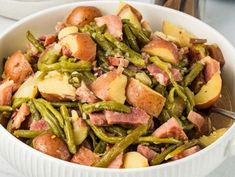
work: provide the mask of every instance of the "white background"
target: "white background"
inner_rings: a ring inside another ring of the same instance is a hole
[[[204,21],[212,26],[222,33],[235,47],[235,0],[207,0],[206,7],[206,12],[205,16]],[[223,164],[210,174],[206,177],[234,177],[235,175],[235,158],[233,157],[234,158],[227,159]],[[4,160],[0,157],[0,177],[25,177],[20,174],[20,173],[16,171]],[[8,27],[15,23],[15,21],[8,19],[4,18],[0,16],[0,33],[6,29]],[[193,175],[193,173],[191,177],[195,177]],[[137,0],[140,1],[145,1],[143,0]]]

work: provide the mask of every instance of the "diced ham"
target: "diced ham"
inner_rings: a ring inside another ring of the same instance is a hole
[[[50,35],[45,35],[44,45],[45,47],[48,46],[56,41],[56,35],[52,34],[48,34]]]
[[[165,138],[172,137],[182,140],[188,140],[188,138],[186,134],[185,133],[182,128],[174,117],[172,117],[172,118],[168,120],[168,121],[163,124],[153,132],[153,136],[155,136],[159,138]]]
[[[12,94],[14,85],[14,82],[12,80],[8,81],[8,80],[4,82],[0,85],[0,104],[1,106],[6,105],[11,105],[12,98]]]
[[[158,67],[154,64],[151,64],[147,66],[147,70],[149,71],[151,75],[155,77],[155,78],[160,84],[165,86],[169,84],[169,78],[166,72],[162,70],[162,69]],[[182,79],[182,77],[179,70],[175,68],[170,68],[172,74],[176,82],[177,81],[181,81]]]
[[[212,78],[215,73],[220,72],[220,63],[214,59],[213,60],[212,58],[208,56],[204,58],[200,61],[206,65],[205,68],[205,77],[207,83],[211,78]]]
[[[108,32],[114,36],[116,38],[122,40],[122,22],[119,16],[111,15],[107,15],[105,16],[100,17],[96,18],[95,19],[95,20],[98,26],[101,26],[106,25],[107,27]]]
[[[117,156],[109,165],[108,168],[114,168],[118,169],[122,167],[123,163],[123,159],[124,155],[123,152]]]
[[[75,154],[71,160],[71,162],[83,165],[90,166],[95,163],[95,162],[99,160],[99,156],[91,151],[90,149],[86,148],[83,146],[82,145],[76,154]]]
[[[196,145],[197,146],[194,146],[190,148],[185,150],[171,159],[175,160],[178,160],[191,155],[201,150],[200,146]]]
[[[110,57],[112,56],[108,57],[108,62],[109,60],[110,65],[115,66],[120,66],[121,65],[123,67],[127,67],[129,63],[130,62],[126,59],[122,57]]]
[[[106,118],[104,113],[92,113],[90,114],[89,115],[90,119],[92,124],[98,126],[103,126],[108,125]]]
[[[149,146],[145,146],[140,144],[139,146],[138,144],[137,151],[137,152],[141,154],[145,157],[150,161],[152,160],[157,153],[158,152],[156,152],[148,147]]]
[[[65,23],[63,22],[57,22],[56,27],[55,25],[55,29],[57,33],[62,30],[62,29],[66,27]]]
[[[148,124],[149,120],[150,120],[150,116],[143,110],[139,108],[132,107],[130,113],[125,113],[110,111],[104,111],[105,117],[109,125],[116,124],[128,124],[133,125]]]
[[[187,118],[190,122],[196,126],[200,133],[201,132],[202,132],[203,129],[206,123],[206,122],[205,118],[198,113],[193,111],[190,111],[187,117]]]
[[[23,103],[19,109],[16,114],[12,115],[15,117],[13,117],[13,121],[12,128],[15,129],[19,129],[22,123],[30,113],[29,107],[28,107],[26,103]]]
[[[64,47],[62,47],[62,55],[69,57],[73,56],[72,55],[72,52],[68,49]]]
[[[30,130],[37,130],[35,131],[39,130],[38,131],[42,130],[46,130],[50,129],[50,128],[47,122],[43,119],[43,118],[37,121],[33,120],[31,124],[30,125]]]
[[[84,82],[82,82],[80,87],[78,89],[77,87],[76,94],[79,100],[81,100],[82,103],[94,103],[98,100],[97,99],[93,92],[88,88]]]

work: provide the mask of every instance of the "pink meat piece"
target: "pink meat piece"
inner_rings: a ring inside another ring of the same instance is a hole
[[[171,159],[175,160],[178,160],[191,155],[201,150],[200,146],[196,145],[197,146],[194,146],[190,148],[185,150]]]
[[[203,116],[200,115],[200,114],[193,111],[190,111],[187,117],[188,120],[198,128],[199,132],[201,132],[206,123],[206,121]]]
[[[14,85],[14,83],[11,79],[10,81],[8,80],[7,80],[1,84],[0,87],[0,105],[2,106],[7,105],[5,106],[10,105],[11,105],[12,98],[12,94]]]
[[[116,124],[128,124],[133,125],[148,124],[150,117],[145,111],[139,108],[132,107],[130,113],[125,113],[110,111],[104,111],[105,117],[109,125]]]
[[[65,23],[63,22],[57,22],[56,27],[55,25],[55,29],[57,33],[62,30],[62,29],[66,27]]]
[[[80,87],[78,89],[77,87],[76,94],[79,100],[81,100],[82,103],[94,103],[98,100],[97,99],[93,92],[88,88],[84,82],[82,82]]]
[[[44,45],[45,47],[48,46],[56,41],[56,35],[52,34],[48,35],[46,35],[45,38]]]
[[[72,55],[72,52],[68,49],[64,47],[62,47],[62,55],[69,57],[73,56]]]
[[[154,131],[152,135],[157,137],[160,138],[168,138],[172,137],[182,140],[188,140],[188,138],[186,134],[185,133],[182,128],[174,117],[173,117],[167,121]]]
[[[110,57],[112,56],[108,57],[108,62],[109,60],[110,65],[115,66],[120,66],[121,65],[123,67],[127,67],[129,63],[130,62],[126,59],[122,57]]]
[[[46,130],[50,129],[50,128],[47,122],[42,118],[43,119],[37,120],[39,121],[33,120],[32,123],[30,125],[30,130],[34,130],[38,131],[42,130]]]
[[[29,107],[28,107],[26,103],[23,103],[19,109],[16,114],[13,115],[13,121],[12,128],[15,129],[19,129],[22,123],[30,113]]]
[[[214,59],[211,58],[211,57],[207,57],[201,60],[205,60],[205,65],[206,63],[205,70],[205,77],[207,83],[211,78],[212,78],[215,73],[220,72],[220,63]]]
[[[107,27],[108,32],[114,36],[116,38],[122,40],[122,22],[119,16],[113,15],[107,15],[105,16],[100,17],[96,18],[95,19],[95,20],[98,26],[101,26],[106,25]]]
[[[137,152],[141,154],[145,157],[150,161],[152,160],[157,153],[158,152],[156,152],[148,147],[149,146],[145,146],[140,144],[139,146],[138,144],[137,151]]]
[[[88,115],[90,116],[89,117],[90,119],[92,124],[98,126],[104,126],[108,125],[106,118],[104,113],[92,113]]]
[[[123,152],[117,156],[109,165],[108,168],[112,168],[119,169],[122,167],[123,163],[123,159],[124,155]]]
[[[75,154],[71,160],[71,162],[83,165],[90,166],[95,163],[95,162],[99,160],[99,156],[91,151],[90,149],[86,148],[83,146],[82,145],[76,154]]]
[[[162,70],[162,69],[158,67],[154,64],[151,64],[147,66],[147,70],[149,71],[152,76],[154,76],[157,81],[162,85],[167,86],[169,83],[169,78],[166,72]],[[179,70],[175,68],[172,68],[170,67],[171,72],[176,82],[177,81],[181,81],[182,79],[182,77]]]

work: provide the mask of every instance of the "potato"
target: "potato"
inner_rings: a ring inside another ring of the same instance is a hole
[[[141,24],[140,22],[142,18],[142,16],[136,9],[131,6],[127,4],[123,5],[124,6],[120,5],[122,6],[118,9],[120,9],[117,14],[121,19],[126,19],[130,20],[130,21],[136,28],[141,29]]]
[[[36,94],[37,96],[38,90],[37,84],[38,82],[38,76],[42,73],[39,71],[34,75],[29,77],[19,88],[14,95],[13,98],[35,98]]]
[[[38,82],[38,89],[42,96],[43,97],[47,100],[50,101],[58,101],[75,100],[75,94],[76,90],[73,86],[68,83],[68,76],[66,76],[56,71],[51,71],[44,79],[44,80]]]
[[[57,137],[54,135],[50,133],[47,133],[40,135],[33,139],[32,145],[33,143],[33,148],[41,152],[54,157],[57,158],[64,160],[69,160],[71,156],[70,155],[69,151],[66,144],[65,143],[61,138]]]
[[[118,13],[116,14],[118,14],[124,9],[128,7],[130,8],[140,22],[142,19],[142,14],[135,8],[129,4],[128,4],[124,2],[120,2],[118,9]]]
[[[159,37],[164,40],[173,42],[177,44],[177,45],[181,43],[180,42],[179,39],[172,36],[167,35],[162,32],[158,31],[156,31],[156,33],[155,31],[153,35]]]
[[[82,27],[91,22],[94,21],[95,18],[98,17],[102,16],[101,11],[95,7],[91,6],[79,6],[72,10],[72,11],[68,16],[65,21],[65,22],[67,25],[71,25],[79,27]]]
[[[127,81],[127,77],[116,70],[114,70],[102,75],[94,81],[91,85],[91,89],[97,97],[103,100],[108,101],[115,101],[123,104],[124,103],[126,99],[125,92]]]
[[[174,64],[178,64],[179,62],[179,54],[177,46],[173,43],[169,41],[164,40],[160,38],[155,38],[147,44],[142,48],[142,51],[147,53],[151,55],[154,55],[159,57],[163,60],[167,62],[173,63]]]
[[[183,47],[187,46],[187,47],[191,46],[190,39],[193,38],[197,38],[194,35],[188,32],[184,29],[179,27],[172,23],[168,21],[164,21],[163,24],[163,28],[162,30],[164,34],[175,37],[176,38],[180,41],[180,46]]]
[[[222,81],[219,71],[212,76],[212,77],[204,86],[203,85],[201,89],[194,97],[196,106],[201,109],[205,109],[208,108],[214,104],[220,97],[220,95],[222,87]]]
[[[78,33],[76,34],[72,34],[68,35],[60,40],[60,45],[66,48],[71,51],[73,57],[77,58],[81,60],[92,61],[96,60],[95,59],[96,53],[96,44],[91,38],[88,34],[84,33]]]
[[[149,23],[148,21],[144,20],[141,24],[142,28],[152,33],[153,32],[152,28]]]
[[[60,40],[64,37],[70,34],[73,34],[78,32],[78,27],[74,26],[68,26],[70,27],[66,27],[61,30],[58,34],[58,39]]]
[[[133,151],[134,152],[129,152],[125,154],[124,159],[124,163],[123,167],[126,168],[138,168],[147,167],[149,166],[148,161],[148,159],[144,157],[144,156],[137,152]]]
[[[146,111],[150,115],[158,117],[162,110],[164,106],[166,100],[162,95],[143,84],[139,81],[135,79],[131,78],[128,83],[126,91],[126,94],[128,103],[134,106],[142,109]]]

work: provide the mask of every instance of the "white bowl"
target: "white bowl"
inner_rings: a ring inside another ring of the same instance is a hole
[[[188,176],[199,177],[204,176],[210,172],[219,165],[228,157],[235,154],[235,141],[233,141],[235,129],[235,125],[233,125],[222,138],[203,150],[189,157],[173,162],[147,168],[137,169],[105,169],[83,166],[59,160],[41,153],[24,144],[15,138],[0,125],[0,153],[10,164],[26,176],[31,177],[104,177],[167,177],[190,177]],[[217,43],[222,50],[226,60],[226,64],[223,69],[223,78],[224,82],[229,88],[233,96],[235,96],[234,84],[235,78],[235,51],[233,47],[224,37],[211,27],[195,18],[177,11],[162,7],[148,4],[138,3],[131,3],[142,12],[146,20],[150,21],[154,29],[160,29],[163,21],[167,19],[185,28],[201,38],[207,38],[209,43]],[[115,14],[118,2],[102,1],[82,2],[60,6],[46,10],[30,16],[17,23],[0,36],[0,58],[6,57],[17,49],[24,49],[26,42],[25,34],[28,29],[39,35],[47,33],[54,32],[54,27],[57,22],[62,20],[70,10],[79,5],[89,5],[98,7],[105,13],[111,13]]]

